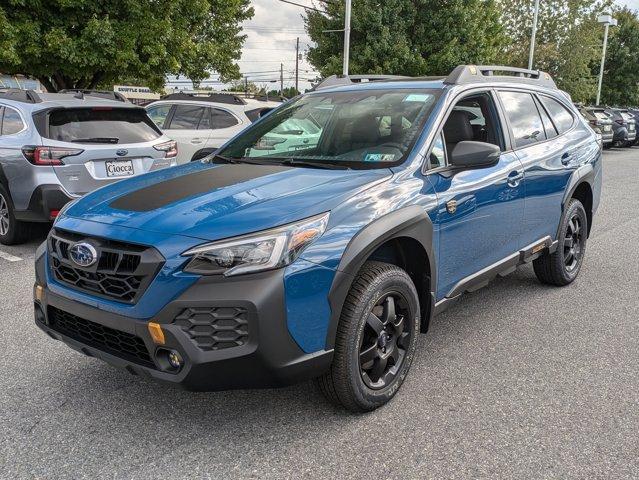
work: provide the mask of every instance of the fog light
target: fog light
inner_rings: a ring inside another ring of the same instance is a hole
[[[179,369],[183,366],[183,361],[180,355],[177,351],[173,350],[171,350],[168,355],[168,360],[172,368]]]
[[[42,286],[38,284],[36,284],[34,288],[34,297],[37,301],[41,302],[43,298],[44,294],[44,290]]]

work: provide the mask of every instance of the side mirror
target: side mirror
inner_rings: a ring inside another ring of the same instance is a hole
[[[266,107],[268,108],[264,108],[259,111],[258,118],[261,118],[265,116],[273,110],[274,110],[274,107]]]
[[[471,141],[462,141],[457,143],[451,154],[450,162],[453,166],[467,168],[479,168],[493,166],[499,161],[501,151],[499,147],[495,145],[483,142]]]

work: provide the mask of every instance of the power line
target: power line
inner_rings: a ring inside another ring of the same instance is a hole
[[[309,10],[315,11],[321,13],[325,13],[325,12],[319,9],[312,7],[307,6],[297,3],[293,2],[289,0],[278,0],[281,2],[293,5]]]

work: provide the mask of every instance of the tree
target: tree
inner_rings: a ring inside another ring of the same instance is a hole
[[[239,67],[233,61],[239,59],[241,46],[245,38],[241,33],[240,22],[252,17],[253,9],[246,0],[50,0],[33,2],[21,0],[0,0],[0,71],[9,75],[22,74],[36,78],[51,92],[66,88],[92,88],[101,84],[113,84],[124,78],[137,78],[158,91],[164,86],[166,75],[184,75],[197,83],[209,76],[209,71],[214,70],[226,79],[239,78]]]
[[[602,88],[602,104],[625,106],[639,105],[639,20],[636,13],[627,8],[623,8],[613,14],[618,21],[618,26],[611,28],[606,59]],[[598,62],[595,73],[599,73]]]
[[[594,98],[596,91],[596,77],[592,75],[592,67],[601,53],[601,29],[596,20],[597,14],[611,6],[610,0],[548,0],[540,2],[540,10],[533,67],[550,73],[560,88],[569,92],[575,101],[586,102]],[[515,66],[526,67],[528,62],[533,16],[534,1],[529,0],[500,0],[503,24],[511,40],[502,58],[502,63]]]
[[[470,63],[493,63],[506,41],[495,0],[357,0],[357,7],[352,10],[350,72],[364,74],[447,75],[456,65]],[[308,11],[305,18],[306,29],[317,46],[309,48],[308,61],[325,76],[342,72],[343,36],[339,33],[327,33],[326,30],[337,30],[343,28],[344,14],[343,2],[324,2],[325,12]]]

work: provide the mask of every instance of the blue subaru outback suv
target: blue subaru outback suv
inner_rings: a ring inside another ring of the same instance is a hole
[[[370,411],[391,399],[406,377],[415,354],[418,334],[427,331],[430,319],[464,294],[530,261],[541,283],[567,286],[578,276],[601,189],[601,144],[569,99],[544,72],[499,67],[459,66],[446,78],[334,77],[266,115],[211,156],[189,164],[128,179],[102,188],[70,204],[59,216],[36,258],[35,321],[48,335],[81,352],[142,376],[197,390],[279,386],[316,378],[321,390],[332,400],[354,411]],[[298,126],[311,123],[319,134],[309,136]]]

